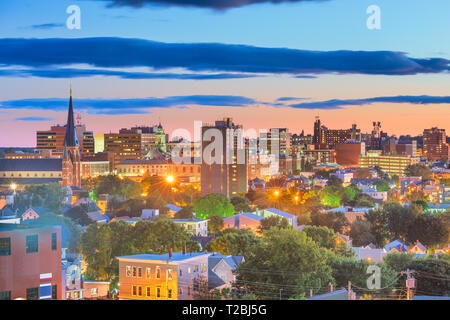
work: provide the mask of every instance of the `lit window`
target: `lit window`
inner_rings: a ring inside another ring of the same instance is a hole
[[[157,267],[156,270],[156,278],[159,279],[161,278],[161,272],[160,267]]]

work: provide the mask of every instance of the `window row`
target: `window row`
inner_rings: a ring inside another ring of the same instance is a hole
[[[143,273],[144,269],[143,267],[131,266],[126,266],[126,277],[141,278],[143,277]],[[158,266],[154,268],[154,274],[152,277],[152,268],[150,267],[145,267],[145,277],[148,279],[153,278],[157,279],[161,279],[161,268]],[[167,276],[168,280],[172,280],[173,276],[172,275],[172,269],[167,269]]]
[[[30,235],[26,236],[26,253],[33,253],[38,252],[39,246],[39,238],[37,234],[33,235]],[[10,256],[11,254],[11,239],[10,237],[6,237],[4,238],[0,238],[0,256]],[[51,237],[51,245],[52,251],[58,250],[57,249],[57,234],[52,232]]]
[[[145,297],[149,298],[153,296],[152,293],[151,287],[147,286],[146,287],[140,286],[132,285],[132,291],[131,289],[132,296],[138,296],[140,297],[144,296],[143,288],[145,288]],[[173,297],[173,293],[172,289],[168,289],[167,292],[167,297],[162,297],[162,294],[161,287],[156,287],[155,290],[154,294],[156,298],[163,298],[172,299]]]

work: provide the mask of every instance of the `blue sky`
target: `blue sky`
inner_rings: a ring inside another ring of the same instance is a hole
[[[37,42],[34,49],[24,53],[32,61],[25,65],[18,59],[12,60],[0,54],[0,95],[0,146],[8,144],[34,145],[34,130],[47,128],[51,124],[64,121],[64,111],[46,109],[36,110],[34,106],[26,111],[1,108],[2,101],[33,99],[66,98],[68,83],[73,83],[75,95],[81,99],[139,99],[153,97],[159,98],[197,95],[243,97],[257,102],[246,107],[189,105],[190,99],[186,100],[186,110],[166,108],[150,108],[147,117],[130,112],[129,117],[114,115],[98,118],[93,110],[85,112],[84,120],[95,131],[115,130],[141,121],[149,124],[162,118],[164,126],[174,129],[183,125],[180,119],[191,122],[196,119],[210,122],[218,117],[231,115],[247,127],[288,126],[293,132],[311,131],[313,118],[319,111],[315,109],[280,107],[273,104],[279,97],[307,98],[310,107],[328,110],[329,101],[348,102],[339,110],[319,112],[330,127],[348,127],[354,122],[369,131],[371,119],[375,117],[385,122],[387,132],[419,134],[424,128],[400,125],[382,112],[390,111],[403,119],[420,119],[424,127],[437,125],[450,130],[449,103],[418,105],[412,100],[400,103],[386,98],[398,97],[428,96],[446,101],[449,95],[449,71],[428,72],[391,76],[390,71],[381,75],[359,74],[360,66],[351,66],[352,73],[357,68],[357,74],[348,74],[348,66],[332,57],[320,61],[318,73],[305,73],[315,76],[299,78],[273,71],[272,67],[288,61],[285,57],[260,61],[269,67],[269,72],[249,75],[249,68],[217,68],[217,58],[212,69],[194,70],[183,64],[161,70],[153,69],[152,64],[106,67],[91,64],[89,58],[79,63],[66,63],[55,66],[44,66],[23,72],[23,68],[34,68],[38,57],[31,55],[44,47]],[[127,38],[156,41],[165,44],[197,44],[244,45],[265,48],[283,48],[308,52],[319,51],[328,54],[342,49],[352,53],[346,57],[360,56],[360,51],[385,51],[390,53],[377,60],[368,55],[363,59],[362,70],[373,64],[379,69],[385,68],[381,61],[391,61],[392,56],[407,57],[409,63],[432,58],[450,59],[450,2],[446,0],[342,0],[289,2],[280,4],[262,3],[224,10],[173,6],[109,7],[106,0],[16,0],[0,2],[0,41],[6,38],[73,39],[80,43],[80,38],[101,37]],[[81,8],[81,30],[70,30],[65,27],[67,17],[66,8],[74,3]],[[374,4],[381,8],[381,30],[368,30],[366,8]],[[25,134],[15,140],[5,139],[5,134],[17,125],[17,119],[26,119],[26,123],[20,122]],[[350,102],[355,101],[376,101],[361,109]],[[116,52],[109,52],[105,46],[105,60],[111,55],[120,60]],[[172,54],[167,56],[168,67],[176,60]],[[254,64],[266,56],[254,53]],[[42,53],[51,61],[55,57],[51,51]],[[346,71],[339,75],[334,72],[342,66]],[[103,118],[112,128],[98,122]],[[174,109],[180,117],[173,117]],[[286,123],[286,118],[297,120]],[[352,62],[357,58],[346,58]],[[303,61],[299,55],[296,61]]]

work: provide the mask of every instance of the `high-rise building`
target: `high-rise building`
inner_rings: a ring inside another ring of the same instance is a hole
[[[268,154],[277,153],[277,155],[289,155],[291,151],[291,134],[287,128],[273,128],[268,132],[261,133],[259,139],[260,147],[263,146],[266,148]]]
[[[223,121],[216,121],[214,125],[206,125],[202,127],[202,154],[203,156],[201,170],[201,191],[203,195],[211,193],[219,193],[231,197],[242,192],[247,192],[248,188],[248,150],[245,149],[243,136],[239,138],[239,134],[242,134],[242,126],[234,124],[231,118],[224,118]],[[215,139],[222,140],[222,144],[218,143]],[[214,134],[220,133],[220,138]]]
[[[142,156],[147,157],[145,156],[151,157],[152,151],[157,150],[162,152],[166,152],[166,144],[167,142],[166,135],[160,122],[158,126],[136,126],[131,128],[130,131],[134,133],[139,133],[141,136],[141,150]]]
[[[445,129],[441,129],[434,127],[430,129],[425,129],[423,133],[423,154],[427,159],[432,160],[450,159],[450,149],[449,144],[446,143],[446,134]]]
[[[328,147],[333,148],[336,144],[340,143],[355,142],[361,142],[361,132],[354,123],[350,129],[329,129],[321,124],[319,117],[316,117],[316,120],[314,124],[314,131],[313,142],[316,146],[319,145],[325,145]]]
[[[130,131],[125,129],[121,129],[119,133],[108,133],[104,134],[104,152],[110,152],[113,156],[113,162],[112,166],[114,170],[118,164],[122,161],[127,160],[137,160],[141,159],[141,135],[138,133],[134,133]]]

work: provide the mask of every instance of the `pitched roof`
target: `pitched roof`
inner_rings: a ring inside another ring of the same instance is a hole
[[[0,171],[62,171],[62,159],[56,158],[52,158],[50,159],[0,159]]]
[[[407,246],[402,240],[398,239],[397,239],[386,245],[385,248],[386,251],[389,252],[393,249],[395,249],[400,252],[406,252],[407,250]]]
[[[309,298],[306,300],[348,300],[348,292],[345,288],[343,289],[337,290],[325,293],[326,294],[317,295]]]
[[[296,217],[295,216],[287,212],[274,208],[267,208],[269,209],[264,209],[260,211],[268,211],[277,215],[290,219],[294,217]]]
[[[64,146],[79,146],[79,142],[76,131],[74,118],[73,111],[72,98],[72,94],[70,94],[69,106],[66,130],[64,141]]]

